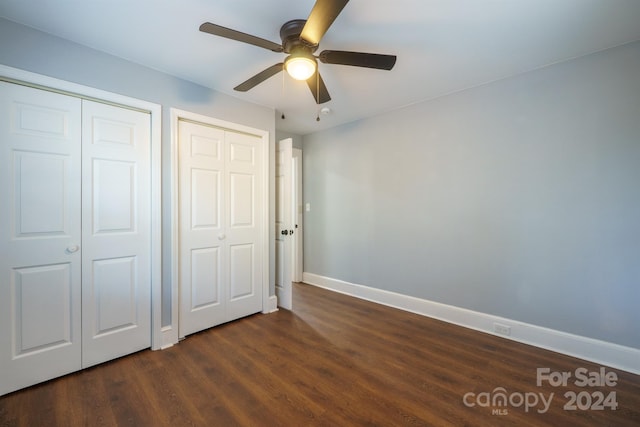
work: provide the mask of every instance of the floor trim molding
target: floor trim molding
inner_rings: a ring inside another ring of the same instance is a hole
[[[453,306],[388,291],[343,281],[311,273],[303,272],[303,282],[312,285],[377,303],[433,318],[508,339],[619,369],[640,375],[640,349],[633,348],[547,328]],[[505,335],[494,332],[494,323],[509,327],[510,335]]]

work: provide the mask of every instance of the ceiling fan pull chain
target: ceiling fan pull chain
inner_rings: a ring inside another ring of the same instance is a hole
[[[286,98],[285,87],[285,76],[283,72],[282,75],[282,86],[281,95],[283,100],[287,99]],[[281,119],[284,120],[285,120],[285,115],[283,111],[282,114]],[[283,71],[284,69],[284,62],[282,65]]]

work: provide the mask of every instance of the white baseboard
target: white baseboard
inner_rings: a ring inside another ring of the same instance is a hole
[[[547,328],[453,306],[379,289],[364,286],[305,272],[303,276],[303,282],[309,284],[377,303],[433,318],[512,340],[615,368],[640,375],[640,349],[633,348]],[[510,327],[510,335],[508,336],[494,332],[494,322]]]
[[[268,297],[268,300],[266,308],[265,306],[262,312],[263,314],[267,314],[272,313],[278,311],[277,301],[277,297],[274,295]]]

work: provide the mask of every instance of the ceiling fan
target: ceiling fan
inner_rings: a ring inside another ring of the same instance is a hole
[[[317,58],[323,63],[344,65],[386,70],[390,70],[394,67],[397,56],[369,53],[329,50],[322,51],[318,56],[314,55],[323,36],[348,2],[348,0],[317,0],[307,20],[297,19],[286,22],[280,29],[281,44],[214,24],[206,22],[199,27],[200,31],[253,45],[276,52],[282,52],[288,54],[287,58],[282,62],[274,65],[260,72],[234,88],[234,90],[244,92],[251,89],[284,69],[296,80],[306,80],[317,104],[328,102],[331,98],[317,68]]]

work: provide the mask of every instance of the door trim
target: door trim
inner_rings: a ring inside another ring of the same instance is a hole
[[[296,236],[294,240],[294,255],[293,272],[292,276],[294,282],[302,282],[304,253],[303,242],[304,230],[303,207],[303,154],[302,149],[293,147],[293,155],[294,168],[293,179],[293,184],[295,196],[294,216],[293,220],[297,226],[296,231]]]
[[[267,131],[175,108],[170,108],[171,148],[170,158],[171,166],[171,269],[171,292],[172,296],[171,307],[171,325],[166,325],[163,329],[163,337],[164,347],[168,347],[178,342],[179,338],[179,274],[179,225],[178,218],[179,191],[178,124],[179,120],[188,120],[236,132],[249,134],[261,138],[263,144],[262,169],[262,178],[263,210],[259,213],[262,226],[262,313],[273,311],[274,300],[269,294],[269,245],[270,241],[269,237],[269,179],[270,175],[269,164],[269,132]]]
[[[151,264],[151,347],[154,351],[162,347],[162,289],[161,246],[162,242],[161,211],[161,105],[138,99],[82,85],[11,67],[0,64],[0,80],[46,90],[70,95],[82,99],[86,99],[150,113],[151,123]]]

